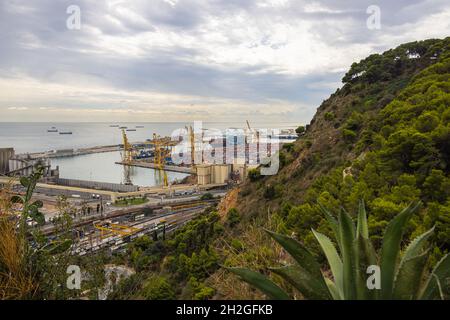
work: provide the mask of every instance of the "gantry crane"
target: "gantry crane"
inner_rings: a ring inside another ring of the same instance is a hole
[[[124,129],[122,129],[123,146],[123,150],[122,159],[124,171],[124,184],[129,185],[133,184],[132,183],[130,177],[130,165],[133,159],[134,152],[133,147],[129,142],[126,134]]]
[[[152,142],[154,146],[154,162],[158,169],[160,174],[161,174],[162,172],[164,181],[163,179],[164,186],[168,186],[168,179],[166,171],[164,169],[166,158],[170,153],[170,137],[169,139],[165,138],[161,138],[160,136],[155,133],[154,132]]]
[[[132,162],[133,158],[133,153],[134,153],[132,145],[129,142],[126,133],[124,129],[122,129],[123,145],[124,152],[123,153],[122,158],[122,162],[129,164]]]

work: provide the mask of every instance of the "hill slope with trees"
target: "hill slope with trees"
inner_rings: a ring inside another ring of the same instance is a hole
[[[242,266],[267,274],[268,267],[290,261],[289,255],[272,241],[263,228],[294,237],[313,252],[320,264],[326,262],[311,230],[311,228],[330,237],[332,233],[317,203],[321,203],[328,211],[334,212],[341,207],[352,213],[357,212],[360,199],[365,201],[368,214],[368,230],[375,248],[380,249],[384,230],[389,221],[412,201],[421,200],[424,206],[409,220],[404,237],[405,242],[435,226],[429,269],[450,249],[450,179],[449,175],[450,131],[450,38],[408,43],[381,54],[374,54],[353,65],[343,78],[343,86],[321,104],[310,124],[298,128],[299,138],[296,142],[284,145],[280,153],[280,170],[277,175],[262,177],[257,170],[250,172],[248,182],[233,191],[217,211],[208,212],[176,231],[169,239],[156,241],[145,238],[134,241],[119,260],[134,267],[137,273],[119,285],[110,298],[119,298],[250,299],[265,298],[262,294],[241,281],[219,265]],[[294,297],[299,298],[280,277],[270,274],[271,279]]]

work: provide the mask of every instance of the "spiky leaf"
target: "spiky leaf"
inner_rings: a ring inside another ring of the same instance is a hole
[[[343,296],[343,270],[342,261],[338,254],[336,249],[330,239],[326,236],[314,230],[312,230],[315,237],[319,243],[326,257],[331,270],[335,281],[335,285],[338,291],[340,296]]]
[[[358,299],[377,299],[379,294],[379,290],[373,289],[374,290],[369,290],[366,283],[367,277],[367,268],[371,265],[377,265],[377,258],[375,250],[370,240],[365,238],[358,234],[354,244],[355,250],[355,259],[356,271],[357,291],[357,295]]]
[[[450,278],[450,254],[447,254],[438,262],[431,274],[427,282],[424,287],[423,291],[420,298],[427,300],[442,299],[446,299],[445,294],[449,294],[448,289]]]
[[[342,300],[343,298],[341,294],[340,294],[338,289],[335,283],[334,282],[327,278],[325,278],[325,281],[332,296],[334,300]]]
[[[297,265],[290,265],[277,268],[270,268],[270,270],[279,275],[297,289],[306,299],[313,300],[327,300],[332,298],[327,288],[322,286],[320,279],[313,277],[299,266]]]
[[[339,216],[339,227],[341,243],[342,247],[341,249],[343,264],[343,276],[344,298],[347,299],[352,300],[356,298],[356,270],[354,252],[354,245],[353,243],[355,234],[354,225],[352,220],[350,216],[343,210],[341,210]]]
[[[339,248],[341,248],[341,243],[338,223],[337,221],[332,215],[321,203],[318,204],[320,209],[324,215],[334,234]]]
[[[399,255],[402,236],[406,225],[412,215],[420,206],[420,202],[412,203],[395,217],[391,221],[386,228],[383,239],[381,254],[381,299],[391,299],[394,285],[394,279],[396,272],[397,259]]]
[[[289,300],[290,298],[288,294],[282,290],[279,286],[274,283],[269,279],[263,275],[257,272],[252,271],[244,268],[225,268],[233,273],[237,275],[243,280],[254,287],[258,289],[266,295],[271,299],[278,300]]]
[[[435,228],[436,227],[434,227],[429,230],[415,238],[408,246],[406,249],[404,254],[402,258],[402,262],[404,260],[409,259],[420,254],[424,251],[427,241],[433,233]]]
[[[320,270],[320,266],[313,256],[303,245],[293,238],[266,230],[266,232],[288,252],[294,259],[299,265],[299,266],[314,277],[318,278],[322,278],[322,274]],[[323,281],[323,285],[325,288],[325,284]]]
[[[360,234],[363,238],[368,239],[369,237],[368,229],[367,216],[365,208],[365,205],[363,200],[361,200],[359,204],[358,218],[357,225],[357,235]]]
[[[428,250],[417,256],[410,257],[403,261],[399,268],[399,270],[395,280],[394,286],[393,299],[412,300],[417,298],[423,274],[429,254]]]

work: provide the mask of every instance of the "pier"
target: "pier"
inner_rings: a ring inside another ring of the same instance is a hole
[[[115,163],[117,164],[129,166],[133,166],[145,168],[156,169],[160,169],[160,166],[152,162],[139,161],[135,161],[127,162],[120,161]],[[180,173],[192,174],[196,174],[196,171],[191,167],[180,166],[170,165],[163,165],[161,169],[165,171],[177,172]]]

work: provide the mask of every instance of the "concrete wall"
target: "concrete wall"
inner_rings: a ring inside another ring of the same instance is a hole
[[[58,178],[54,180],[56,184],[65,186],[85,188],[92,189],[106,190],[116,192],[132,192],[139,191],[139,187],[137,186],[119,184],[102,182],[90,181],[82,180],[68,179]]]
[[[5,174],[10,171],[9,168],[9,160],[14,157],[14,149],[12,148],[0,148],[0,174]]]

